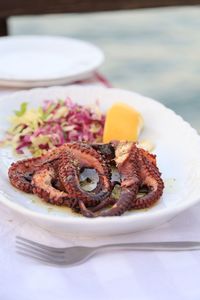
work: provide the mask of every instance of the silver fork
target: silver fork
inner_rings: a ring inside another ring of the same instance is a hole
[[[27,256],[38,261],[48,264],[60,266],[70,266],[77,265],[82,263],[94,255],[103,251],[108,250],[121,250],[144,251],[181,251],[200,250],[200,242],[194,241],[185,241],[157,242],[131,243],[113,244],[109,245],[105,245],[94,247],[76,246],[64,248],[58,248],[52,247],[18,236],[16,238],[16,244],[17,252],[23,256]]]

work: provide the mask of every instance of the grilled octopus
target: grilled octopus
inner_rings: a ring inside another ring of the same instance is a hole
[[[22,191],[35,194],[47,202],[57,205],[65,205],[82,214],[87,217],[92,217],[118,216],[131,209],[140,209],[150,207],[158,201],[163,194],[164,185],[160,172],[156,164],[156,157],[143,149],[138,148],[136,144],[132,142],[113,142],[106,144],[90,144],[76,142],[72,143],[67,143],[57,148],[50,150],[45,154],[39,157],[19,161],[11,165],[8,172],[9,180],[14,187]],[[98,176],[98,181],[93,189],[88,191],[83,188],[80,181],[81,172],[86,169],[94,169]],[[118,181],[113,180],[111,170],[114,166],[120,176]],[[120,187],[120,193],[118,198],[113,197],[113,190],[116,184]],[[146,193],[139,198],[138,192],[145,187]]]

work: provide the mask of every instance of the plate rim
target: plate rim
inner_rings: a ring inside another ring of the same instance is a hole
[[[158,217],[166,217],[170,215],[174,215],[179,213],[200,202],[200,196],[192,201],[184,203],[180,202],[175,206],[170,207],[156,211],[152,211],[148,210],[148,215],[146,212],[142,212],[139,214],[116,216],[114,218],[111,216],[106,217],[90,218],[80,217],[76,218],[70,217],[66,217],[66,218],[55,215],[50,215],[39,212],[33,211],[28,208],[24,207],[17,203],[11,201],[4,195],[0,192],[0,202],[4,205],[26,216],[34,217],[38,218],[42,220],[50,221],[62,224],[80,224],[84,225],[99,224],[103,225],[116,223],[119,224],[124,224],[139,220],[145,218],[147,221],[156,219]],[[104,90],[110,91],[123,92],[138,96],[147,99],[152,102],[171,113],[175,117],[179,119],[191,131],[193,135],[198,141],[200,149],[200,137],[196,129],[195,129],[186,121],[179,115],[172,110],[161,103],[153,99],[142,95],[138,93],[122,89],[116,88],[107,88],[99,86],[94,86],[71,85],[67,86],[58,86],[43,88],[36,88],[28,90],[18,91],[11,94],[0,97],[0,103],[11,98],[18,96],[21,94],[25,94],[29,95],[31,93],[47,90],[55,90],[59,89],[68,90],[76,88],[81,90],[83,89]]]

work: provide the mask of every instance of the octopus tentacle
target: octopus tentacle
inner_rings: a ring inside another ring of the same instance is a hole
[[[111,181],[112,173],[112,166],[113,160],[115,156],[114,152],[114,148],[111,143],[104,144],[100,143],[96,144],[91,144],[90,146],[101,156],[103,160],[106,164],[107,168],[107,176],[110,181]],[[101,191],[102,187],[100,184],[96,184],[98,185],[91,191],[96,194],[97,194]]]
[[[50,163],[54,170],[55,174],[55,176],[52,181],[52,186],[58,190],[65,192],[66,192],[64,187],[60,180],[59,179],[59,171],[58,173],[59,165],[59,159],[56,159],[54,160]]]
[[[162,195],[164,187],[164,184],[162,179],[160,175],[161,175],[156,165],[155,160],[155,156],[154,158],[151,154],[145,153],[145,155],[144,156],[144,151],[138,151],[140,152],[139,159],[140,164],[140,168],[141,186],[146,186],[149,190],[147,194],[141,197],[134,199],[131,206],[132,209],[139,209],[148,208],[153,205],[159,200]]]
[[[59,158],[59,153],[65,149],[66,145],[61,146],[61,147],[50,150],[45,154],[39,157],[25,159],[19,161],[15,163],[12,163],[8,171],[9,180],[13,186],[23,191],[28,193],[32,193],[33,188],[31,183],[32,177],[35,171],[39,169],[43,164],[48,163]]]
[[[100,211],[95,213],[85,207],[84,203],[81,201],[79,201],[80,211],[81,209],[82,214],[88,217],[107,216],[115,216],[123,214],[130,206],[134,198],[136,197],[139,187],[140,180],[138,175],[137,154],[137,146],[133,143],[125,143],[121,144],[117,144],[115,153],[116,157],[115,159],[121,178],[121,193],[119,198],[115,204],[110,208],[106,210]]]
[[[68,194],[62,191],[58,190],[54,187],[53,187],[52,183],[56,176],[56,173],[54,169],[51,165],[45,165],[39,170],[35,172],[32,179],[33,193],[37,195],[46,201],[52,204],[61,205],[65,204],[69,207],[73,207],[74,203],[74,200],[70,198]]]
[[[58,160],[61,152],[65,149],[71,146],[67,145],[69,144],[65,144],[57,148],[54,148],[50,150],[45,154],[39,157],[25,159],[19,161],[15,163],[12,163],[8,171],[9,180],[13,186],[27,193],[33,193],[33,188],[31,183],[32,177],[36,170],[38,170],[42,165],[53,162],[53,161]]]
[[[93,213],[100,211],[102,209],[115,204],[117,201],[118,200],[113,197],[108,197],[104,199],[95,206],[89,204],[87,208],[85,204],[82,200],[79,200],[78,205],[79,203],[79,209],[84,216],[89,217],[96,217],[97,215]]]
[[[117,201],[116,197],[113,197],[112,195],[104,199],[98,204],[95,206],[89,208],[92,212],[96,212],[108,206],[114,205]],[[112,188],[112,192],[116,184],[118,184],[118,182],[111,182]]]
[[[36,165],[40,163],[41,158],[29,158],[31,159],[27,159],[19,161],[15,163],[12,163],[8,171],[9,180],[13,186],[23,191],[28,193],[32,193],[32,187],[31,183],[32,177],[36,168],[37,168]]]
[[[103,160],[100,154],[90,147],[85,145],[79,145],[75,144],[67,150],[62,152],[61,154],[59,166],[59,176],[60,180],[68,193],[72,194],[81,199],[85,202],[87,206],[95,205],[101,200],[108,196],[111,192],[111,184],[109,178],[109,169]],[[80,173],[81,168],[93,168],[97,171],[99,178],[97,185],[98,189],[99,189],[98,193],[92,191],[88,192],[82,189],[80,185],[79,179]]]
[[[156,166],[157,162],[156,161],[156,155],[148,152],[147,150],[140,148],[138,148],[138,149],[140,156],[141,157],[145,157],[148,161]],[[159,173],[160,175],[160,172]]]

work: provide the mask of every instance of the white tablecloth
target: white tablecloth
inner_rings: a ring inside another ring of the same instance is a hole
[[[142,252],[120,251],[103,254],[94,257],[82,265],[68,268],[59,268],[40,264],[18,255],[15,251],[15,236],[20,235],[26,237],[54,246],[87,245],[95,246],[99,244],[117,242],[161,241],[174,240],[200,240],[200,204],[177,216],[170,222],[150,231],[136,233],[128,235],[99,238],[76,237],[69,235],[64,238],[40,228],[26,220],[21,216],[16,215],[8,209],[0,205],[0,300],[67,300],[81,299],[110,300],[158,300],[200,300],[200,251],[186,252]],[[0,96],[11,91],[0,90]]]

